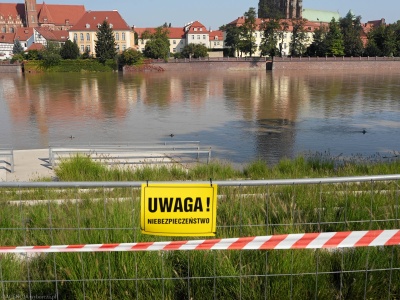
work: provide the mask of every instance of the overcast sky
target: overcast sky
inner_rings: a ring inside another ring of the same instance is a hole
[[[170,23],[175,27],[180,27],[189,22],[197,20],[207,27],[213,29],[217,29],[222,25],[226,24],[241,16],[251,7],[257,8],[258,4],[258,0],[207,0],[195,1],[169,0],[142,0],[138,1],[126,0],[58,0],[45,0],[46,4],[83,4],[87,10],[118,10],[122,16],[130,26],[134,25],[138,27],[156,27],[166,23]],[[312,9],[338,11],[342,17],[351,9],[356,16],[360,15],[363,22],[385,18],[387,23],[393,23],[400,19],[400,0],[381,0],[377,6],[375,1],[369,0],[303,0],[303,7]],[[7,3],[13,2],[18,3],[22,3],[25,1],[11,0],[0,2]],[[37,3],[42,3],[43,0],[37,0]]]

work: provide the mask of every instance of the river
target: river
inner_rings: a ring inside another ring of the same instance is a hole
[[[309,72],[289,71],[265,72],[244,71],[215,72],[207,70],[203,72],[151,72],[136,74],[13,74],[0,74],[0,148],[28,149],[45,148],[50,145],[129,144],[165,141],[199,141],[203,148],[212,147],[212,157],[240,164],[263,158],[271,165],[285,157],[291,158],[304,153],[328,153],[333,156],[351,157],[356,156],[370,157],[375,155],[388,156],[400,153],[400,70],[387,72],[361,71],[346,72],[318,71]]]

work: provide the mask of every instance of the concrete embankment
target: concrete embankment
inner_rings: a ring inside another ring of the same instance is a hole
[[[22,68],[21,65],[17,64],[6,64],[0,63],[0,73],[20,73],[22,72]]]
[[[267,63],[265,58],[213,58],[207,59],[172,59],[167,62],[160,60],[154,60],[144,66],[132,67],[128,66],[124,67],[124,72],[129,73],[133,72],[154,71],[206,71],[210,70],[221,71],[243,71],[247,70],[264,71],[266,70]]]
[[[302,57],[298,58],[274,58],[272,65],[272,70],[339,70],[383,70],[381,71],[390,70],[400,70],[400,58],[370,57],[325,57],[321,58],[311,57]]]

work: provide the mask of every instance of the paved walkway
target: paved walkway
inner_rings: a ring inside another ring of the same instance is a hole
[[[14,150],[14,172],[12,173],[5,169],[1,167],[6,167],[6,163],[0,163],[0,177],[0,181],[18,181],[20,182],[33,181],[45,178],[50,178],[56,175],[51,168],[48,163],[49,153],[49,149],[35,149],[33,150]],[[0,161],[2,160],[0,157]]]
[[[10,161],[9,157],[0,157],[0,182],[18,182],[39,181],[45,178],[50,178],[55,177],[55,173],[53,170],[49,160],[49,149],[36,149],[32,150],[13,150],[14,162],[14,172],[11,172],[10,165],[6,163]],[[128,167],[134,165],[157,164],[161,163],[166,164],[173,163],[173,161],[161,152],[157,153],[153,152],[127,152],[116,149],[117,152],[111,152],[114,151],[110,148],[109,150],[112,155],[104,152],[100,153],[93,153],[92,157],[93,157],[99,162],[104,162],[111,167],[111,166]],[[60,155],[65,155],[62,157],[67,157],[78,149],[70,149],[64,148],[62,153],[57,153]]]

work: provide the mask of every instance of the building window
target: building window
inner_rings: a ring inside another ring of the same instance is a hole
[[[173,40],[173,44],[175,45],[176,44],[176,40]]]
[[[80,33],[80,40],[83,41],[84,41],[84,37],[83,33]]]
[[[14,27],[10,27],[10,33],[15,33]]]
[[[86,26],[87,29],[90,28],[90,24],[87,23]]]
[[[6,33],[6,27],[2,27],[2,33]]]
[[[86,37],[87,41],[90,41],[90,34],[88,33],[87,32]]]
[[[78,38],[77,37],[77,33],[74,33],[74,41],[77,42]]]
[[[200,35],[197,35],[197,39],[200,39]]]
[[[192,37],[193,41],[195,38],[195,36],[193,34]]]
[[[89,52],[90,52],[90,45],[87,45],[86,47],[86,51]]]
[[[115,38],[118,42],[119,40],[119,33],[115,33]]]
[[[173,48],[173,52],[175,53],[176,52],[176,48]]]
[[[200,28],[200,31],[203,31],[203,28]]]
[[[82,54],[85,50],[84,45],[81,45],[80,47],[81,49]]]
[[[194,28],[194,31],[197,31],[197,28]]]
[[[203,39],[206,39],[206,35],[203,35]]]
[[[124,52],[126,49],[126,44],[124,44],[122,46]]]
[[[122,36],[122,40],[125,41],[126,39],[126,35],[123,31]]]

